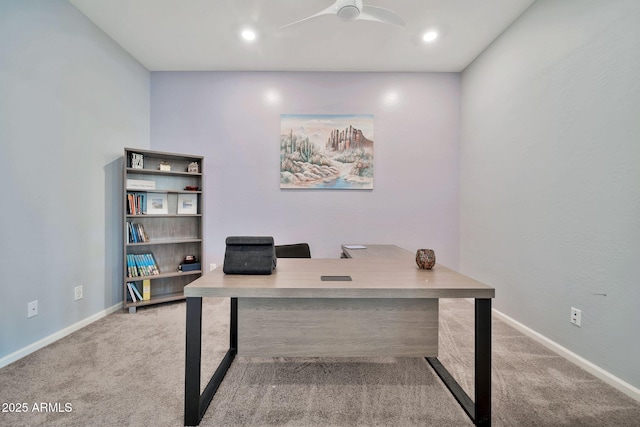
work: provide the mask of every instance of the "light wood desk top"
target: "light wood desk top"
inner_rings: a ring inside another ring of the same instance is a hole
[[[246,297],[269,298],[494,298],[496,292],[493,288],[465,276],[437,263],[432,270],[422,270],[417,267],[414,254],[392,245],[367,245],[367,251],[373,249],[379,254],[389,253],[393,256],[365,256],[364,249],[349,252],[363,254],[363,258],[341,259],[278,259],[278,266],[271,275],[225,275],[220,268],[204,275],[184,288],[185,297]],[[322,281],[320,276],[351,276],[352,281]]]

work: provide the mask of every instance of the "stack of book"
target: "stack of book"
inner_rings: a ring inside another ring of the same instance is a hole
[[[143,301],[150,300],[150,280],[146,279],[143,282],[143,293],[141,294],[138,289],[136,284],[133,282],[127,282],[127,286],[132,302]]]
[[[137,223],[127,222],[128,235],[127,236],[127,243],[138,243],[149,242],[149,238],[144,229],[142,224]]]
[[[139,215],[146,214],[146,193],[127,192],[127,213],[130,215]]]
[[[161,274],[160,273],[152,253],[146,254],[127,254],[127,273],[128,277],[136,277],[157,275]]]

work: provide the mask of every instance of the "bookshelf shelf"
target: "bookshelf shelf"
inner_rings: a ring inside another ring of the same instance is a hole
[[[129,192],[135,192],[158,193],[166,193],[187,194],[200,194],[203,192],[199,191],[178,190],[176,189],[145,189],[127,188],[126,191]]]
[[[172,218],[193,217],[202,217],[202,214],[157,214],[133,215],[127,214],[126,217],[128,219],[153,218]]]
[[[163,296],[155,298],[152,300],[147,300],[139,301],[135,303],[130,303],[129,308],[134,307],[134,308],[139,307],[147,306],[157,304],[183,300],[185,299],[183,292],[176,292],[178,293],[166,294]]]
[[[127,247],[153,246],[156,245],[165,245],[172,244],[170,245],[185,243],[197,243],[202,242],[202,239],[192,238],[194,239],[183,239],[161,240],[157,240],[145,242],[127,243]]]
[[[202,270],[191,270],[193,271],[181,272],[177,271],[173,272],[162,273],[158,275],[131,277],[128,278],[128,282],[137,281],[131,279],[138,279],[138,281],[145,279],[161,279],[177,277],[181,276],[200,275],[202,274]]]
[[[166,171],[156,170],[144,169],[132,168],[126,167],[126,171],[130,173],[142,174],[157,175],[163,175],[186,176],[202,176],[202,174],[193,172],[173,171]],[[142,151],[140,150],[136,150],[137,152]]]
[[[202,173],[204,157],[199,156],[126,148],[124,152],[123,209],[124,236],[123,251],[124,268],[123,275],[123,308],[134,314],[137,308],[184,299],[183,287],[202,275],[202,269],[180,272],[179,266],[187,256],[194,256],[201,264],[203,253],[203,239],[204,177]],[[153,270],[154,265],[160,274],[142,276],[140,272]],[[128,286],[134,284],[133,298]],[[197,163],[197,171],[192,171],[193,165]],[[136,295],[135,290],[143,297]]]

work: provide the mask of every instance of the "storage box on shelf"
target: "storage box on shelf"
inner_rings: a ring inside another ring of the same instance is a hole
[[[123,192],[124,206],[123,307],[134,313],[137,307],[184,299],[183,287],[202,275],[202,269],[179,269],[186,257],[194,257],[200,263],[203,252],[203,187],[204,181],[202,173],[204,157],[198,156],[125,148],[124,153],[124,185]]]

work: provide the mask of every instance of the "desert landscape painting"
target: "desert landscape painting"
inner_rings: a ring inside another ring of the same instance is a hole
[[[280,189],[373,189],[374,161],[373,114],[282,114],[281,119],[280,162]]]

